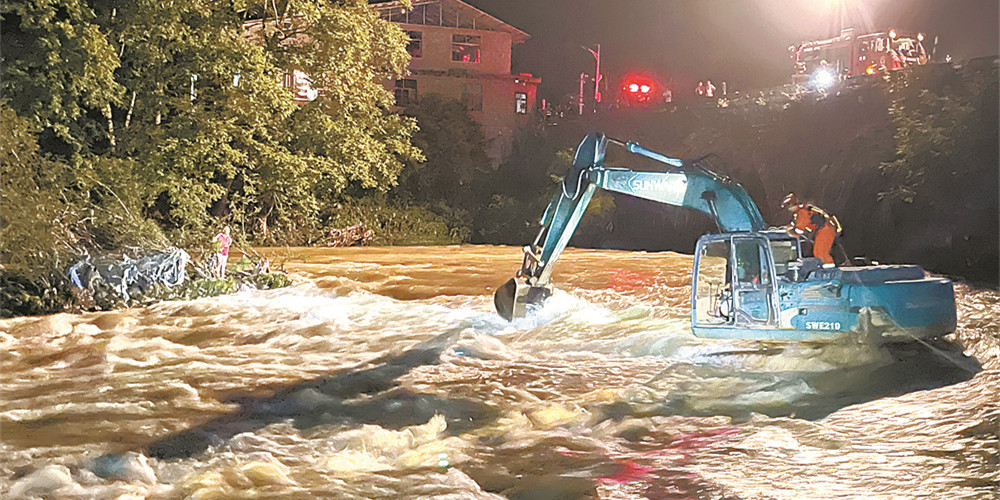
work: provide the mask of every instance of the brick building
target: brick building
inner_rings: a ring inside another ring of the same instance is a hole
[[[404,107],[424,95],[435,93],[464,102],[469,113],[482,126],[489,156],[497,163],[509,152],[516,130],[530,121],[536,107],[536,91],[541,79],[530,74],[511,75],[511,47],[528,39],[528,34],[460,0],[413,0],[411,11],[398,1],[372,3],[382,18],[398,24],[410,37],[408,49],[412,57],[409,67],[410,75],[387,84],[395,93],[397,105]]]

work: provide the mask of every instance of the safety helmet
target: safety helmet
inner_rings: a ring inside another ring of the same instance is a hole
[[[798,205],[798,200],[794,193],[790,193],[781,201],[781,208],[786,209],[791,206]]]

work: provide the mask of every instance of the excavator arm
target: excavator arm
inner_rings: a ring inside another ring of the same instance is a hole
[[[599,133],[591,133],[586,136],[577,148],[571,170],[561,183],[561,188],[549,204],[541,220],[541,229],[532,245],[525,247],[522,265],[516,276],[498,289],[493,297],[498,313],[507,320],[525,315],[527,304],[539,303],[551,294],[551,274],[555,263],[573,235],[597,188],[630,195],[674,206],[686,207],[703,212],[714,220],[721,232],[763,230],[765,224],[755,203],[739,184],[699,166],[646,149],[633,142],[617,141]],[[624,147],[628,152],[652,159],[667,166],[669,171],[636,171],[625,168],[604,166],[605,151],[609,142]]]

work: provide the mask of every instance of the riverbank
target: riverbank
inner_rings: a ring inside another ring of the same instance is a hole
[[[169,286],[163,283],[148,283],[141,286],[113,284],[99,277],[88,281],[86,287],[74,282],[69,271],[55,270],[31,275],[0,269],[0,318],[46,315],[62,312],[79,313],[91,311],[103,311],[147,305],[161,301],[178,300],[187,300],[233,293],[242,289],[270,289],[290,286],[292,282],[285,272],[260,272],[258,262],[239,252],[235,252],[228,266],[225,278],[212,277],[206,272],[190,262],[186,263],[183,280],[175,286]]]

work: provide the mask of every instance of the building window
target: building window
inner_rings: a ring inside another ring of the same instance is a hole
[[[475,83],[464,85],[462,97],[462,102],[465,103],[467,111],[482,111],[483,101],[483,89],[481,84]]]
[[[515,92],[515,114],[527,114],[528,110],[527,94],[523,92]]]
[[[404,107],[416,102],[417,96],[417,81],[414,79],[397,79],[395,82],[394,94],[397,107],[398,106]]]
[[[406,49],[412,58],[422,58],[422,32],[418,31],[406,31],[409,41]]]
[[[453,35],[452,52],[452,60],[461,62],[480,63],[480,55],[481,37],[469,35]]]
[[[294,100],[302,102],[309,102],[315,100],[318,96],[318,90],[312,88],[312,81],[307,74],[300,70],[286,71],[283,76],[283,82],[284,87],[292,91],[294,95]]]

